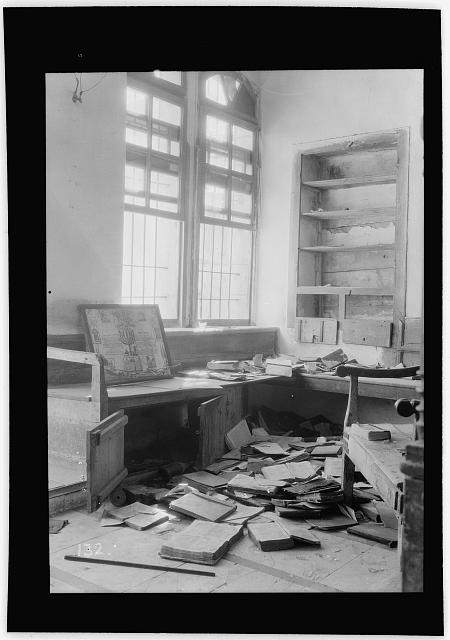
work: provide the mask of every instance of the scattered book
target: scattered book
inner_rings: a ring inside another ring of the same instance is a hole
[[[311,527],[326,531],[327,530],[335,530],[344,528],[357,526],[358,522],[347,516],[338,513],[324,517],[319,520],[311,520],[307,519],[305,520]]]
[[[211,499],[207,496],[202,496],[192,493],[188,493],[180,498],[171,502],[170,509],[178,512],[193,518],[215,522],[222,520],[236,510],[236,505],[232,505],[228,503],[222,502],[215,499]]]
[[[290,535],[276,522],[272,522],[268,523],[249,523],[247,526],[250,539],[263,551],[273,551],[292,548],[294,543]]]
[[[381,424],[377,425],[353,423],[351,426],[351,437],[356,436],[363,439],[370,441],[391,440],[391,432],[387,427],[390,425],[386,424]]]
[[[213,474],[217,474],[224,470],[235,466],[237,461],[232,459],[227,459],[223,460],[216,461],[205,468],[205,470]]]
[[[283,480],[290,481],[310,479],[316,475],[316,471],[309,461],[304,461],[300,462],[290,462],[283,464],[269,466],[262,468],[262,473],[265,478],[269,480]]]
[[[268,375],[275,375],[279,376],[292,377],[292,369],[293,369],[291,360],[284,358],[267,358],[266,361],[265,373]]]
[[[162,545],[160,552],[160,557],[188,562],[212,565],[216,563],[243,534],[243,526],[237,526],[221,523],[215,523],[196,520],[185,529],[177,533]]]
[[[232,450],[248,445],[251,442],[253,442],[253,438],[248,426],[247,422],[243,419],[238,422],[232,429],[225,434],[225,441],[229,449]]]
[[[240,447],[231,450],[223,454],[219,459],[241,460],[242,458],[241,454]]]
[[[381,520],[386,527],[397,530],[398,528],[398,519],[395,510],[384,502],[382,501],[375,501],[374,505],[379,515]]]
[[[206,367],[208,370],[227,371],[239,371],[239,360],[212,360],[207,363]]]
[[[321,445],[317,446],[311,450],[310,455],[313,456],[325,457],[330,456],[337,456],[341,453],[342,449],[342,445],[334,445]]]
[[[321,542],[319,538],[313,533],[303,525],[295,522],[284,521],[278,523],[295,542],[302,543],[315,546],[320,546]]]
[[[275,512],[278,516],[282,518],[295,519],[318,518],[322,517],[322,511],[313,511],[305,507],[290,507],[286,508],[282,507],[275,507]]]
[[[284,481],[269,481],[263,477],[259,478],[253,478],[243,474],[239,474],[228,482],[228,487],[235,490],[241,490],[248,493],[258,495],[268,496],[275,493],[279,487],[284,487],[287,483]]]
[[[206,471],[200,471],[192,473],[183,475],[183,479],[191,486],[195,487],[201,490],[206,491],[220,487],[226,486],[226,481],[218,475],[215,475]]]
[[[371,522],[370,523],[360,524],[348,530],[348,533],[384,544],[392,548],[397,547],[398,543],[398,531],[387,527],[382,524]]]
[[[258,443],[252,444],[252,448],[262,454],[269,456],[277,455],[278,456],[285,456],[287,451],[283,448],[278,443],[274,442],[265,442],[263,443]]]
[[[158,512],[155,508],[138,502],[133,503],[122,507],[113,508],[108,510],[104,509],[103,516],[105,518],[113,518],[121,522],[125,522],[128,519],[139,514],[146,514],[153,515]]]
[[[125,521],[125,525],[134,529],[139,530],[145,530],[160,524],[169,520],[169,516],[166,513],[160,512],[153,515],[149,514],[141,513],[134,516],[126,520]]]
[[[325,461],[324,474],[326,477],[335,478],[340,478],[342,475],[342,459],[337,457],[336,458],[332,457],[327,457]]]
[[[235,511],[224,519],[223,522],[234,524],[245,524],[249,520],[259,515],[264,512],[264,507],[255,507],[238,504],[236,511]]]

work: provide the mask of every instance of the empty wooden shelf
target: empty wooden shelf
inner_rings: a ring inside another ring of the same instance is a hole
[[[300,251],[323,252],[328,252],[369,251],[379,251],[391,249],[395,249],[395,244],[377,244],[371,245],[349,246],[332,246],[320,245],[305,247],[300,247]]]
[[[357,135],[305,145],[298,158],[298,198],[294,205],[297,209],[298,229],[297,246],[292,249],[297,262],[296,282],[291,290],[295,300],[295,321],[291,324],[296,326],[299,341],[324,342],[324,320],[335,320],[338,324],[336,343],[345,343],[343,332],[344,321],[348,321],[344,337],[352,336],[356,344],[367,344],[367,323],[378,328],[374,335],[384,336],[378,346],[399,348],[397,354],[401,352],[403,327],[405,322],[406,228],[408,181],[409,129],[397,129],[391,131]],[[334,330],[326,332],[327,340],[333,341]],[[356,327],[361,322],[361,331]]]

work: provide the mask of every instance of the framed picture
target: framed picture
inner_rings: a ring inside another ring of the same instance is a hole
[[[107,384],[119,384],[172,377],[170,355],[158,305],[97,304],[97,305],[79,305],[85,331],[88,348],[104,357],[105,379]]]

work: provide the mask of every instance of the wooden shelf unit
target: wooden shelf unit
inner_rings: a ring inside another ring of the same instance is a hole
[[[386,132],[356,135],[330,141],[317,142],[304,148],[299,157],[298,196],[297,204],[299,212],[298,223],[296,302],[296,326],[301,327],[301,319],[310,321],[335,319],[338,323],[336,344],[342,342],[343,336],[353,336],[356,344],[376,344],[376,327],[389,325],[388,337],[380,341],[379,346],[400,348],[405,314],[406,264],[406,240],[409,146],[409,129],[399,129]],[[298,337],[302,342],[300,327]]]

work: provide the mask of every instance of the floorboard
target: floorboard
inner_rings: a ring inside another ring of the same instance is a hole
[[[355,540],[345,532],[323,532],[315,530],[315,534],[321,541],[321,548],[297,544],[292,549],[263,553],[245,534],[215,566],[207,568],[215,573],[214,577],[185,575],[164,571],[139,569],[66,561],[64,555],[71,554],[155,564],[205,569],[204,565],[172,561],[159,557],[159,550],[164,539],[170,538],[174,532],[183,528],[191,521],[187,518],[174,516],[169,523],[148,531],[136,531],[124,526],[101,527],[97,516],[80,509],[58,514],[59,518],[70,521],[60,532],[49,536],[51,576],[50,581],[50,593],[85,592],[169,593],[176,592],[202,592],[206,593],[249,592],[401,592],[399,553],[373,541]],[[261,516],[262,521],[271,517]]]

